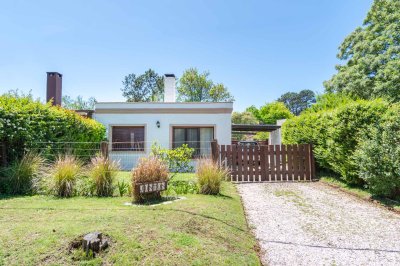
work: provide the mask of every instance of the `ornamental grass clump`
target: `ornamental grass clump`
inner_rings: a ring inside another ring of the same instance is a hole
[[[49,168],[47,179],[47,185],[50,192],[57,196],[62,197],[72,197],[75,193],[75,186],[78,180],[84,176],[83,169],[83,163],[73,155],[59,155],[55,162]]]
[[[229,172],[225,168],[221,167],[216,163],[209,159],[200,159],[198,162],[196,174],[198,182],[199,190],[201,194],[215,195],[219,194],[222,180],[227,180]]]
[[[39,154],[33,152],[29,152],[24,154],[22,158],[13,162],[12,164],[4,169],[4,177],[1,178],[2,186],[7,194],[34,194],[38,190],[42,167],[44,166],[45,162],[44,158]]]
[[[137,167],[132,170],[132,183],[134,202],[142,202],[148,200],[157,200],[162,198],[160,192],[154,192],[146,194],[141,194],[135,189],[135,185],[141,183],[153,182],[160,181],[167,181],[168,179],[169,173],[167,164],[160,159],[151,155],[150,157],[146,158],[141,158]]]
[[[118,163],[107,158],[103,156],[97,156],[92,159],[88,169],[88,175],[92,180],[95,186],[96,195],[100,197],[106,197],[113,196],[114,189],[115,187],[114,183],[117,175],[120,168]]]

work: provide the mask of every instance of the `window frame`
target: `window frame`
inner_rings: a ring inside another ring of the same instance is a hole
[[[198,141],[200,147],[200,140],[201,138],[200,133],[200,129],[203,128],[212,128],[213,130],[213,135],[212,140],[216,139],[215,138],[216,132],[216,126],[214,125],[171,125],[171,131],[170,129],[171,135],[171,143],[170,148],[174,149],[175,148],[179,147],[180,146],[175,146],[175,138],[174,129],[197,129],[198,131],[197,141]],[[189,131],[185,130],[185,143],[183,144],[187,144],[187,138],[188,132]],[[194,154],[193,157],[194,158],[198,157],[198,155]]]
[[[109,127],[109,132],[108,134],[110,142],[109,149],[110,152],[119,153],[129,152],[132,153],[145,153],[147,149],[147,145],[146,141],[147,137],[147,125],[145,124],[110,124]],[[113,128],[115,127],[133,127],[142,128],[144,129],[143,142],[143,149],[137,150],[114,150],[113,145]]]

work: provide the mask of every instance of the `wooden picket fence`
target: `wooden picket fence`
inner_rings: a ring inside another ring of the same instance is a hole
[[[231,181],[236,182],[276,182],[311,181],[315,179],[315,163],[312,149],[312,145],[308,144],[292,145],[276,145],[254,146],[230,145],[219,145],[214,141],[212,144],[212,156],[215,161],[229,169],[231,176]]]

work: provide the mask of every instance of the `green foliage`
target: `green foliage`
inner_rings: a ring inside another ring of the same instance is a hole
[[[232,124],[247,124],[254,125],[259,123],[259,122],[256,117],[252,113],[248,111],[243,111],[245,112],[233,112],[232,115]]]
[[[194,194],[198,193],[199,190],[197,185],[196,182],[195,182],[191,180],[171,180],[168,182],[168,186],[167,193],[169,195],[173,193],[177,195],[190,194]]]
[[[76,186],[77,181],[83,177],[83,163],[75,157],[71,155],[60,155],[55,162],[51,165],[47,171],[47,175],[45,181],[45,185],[48,192],[60,197],[69,197],[73,196],[76,192]]]
[[[325,110],[337,108],[338,106],[345,105],[345,104],[353,102],[355,100],[342,93],[325,93],[316,97],[316,103],[312,105],[304,112],[314,112],[323,111]]]
[[[151,148],[151,154],[159,158],[167,164],[170,172],[176,173],[193,172],[193,167],[190,163],[195,149],[189,147],[186,143],[181,146],[173,149],[169,149],[161,148],[158,144],[154,143]]]
[[[268,132],[257,132],[256,135],[254,135],[253,139],[259,141],[265,141],[269,139],[270,133]]]
[[[201,73],[195,68],[191,68],[186,70],[185,70],[179,81],[177,89],[178,95],[178,100],[185,102],[229,102],[234,101],[233,97],[228,90],[223,84],[219,83],[215,84],[209,77],[209,72],[205,72]]]
[[[113,195],[114,187],[114,181],[118,173],[119,169],[119,164],[105,157],[101,156],[97,156],[92,159],[89,168],[88,174],[92,179],[95,185],[96,189],[96,195],[102,197],[108,197]]]
[[[22,158],[14,161],[9,166],[5,168],[3,173],[1,173],[0,178],[0,188],[3,188],[3,192],[7,194],[31,194],[35,193],[39,189],[40,179],[40,175],[42,168],[45,164],[45,160],[38,154],[31,152],[27,152],[29,153],[24,154]]]
[[[72,111],[64,109],[60,107],[54,107],[49,104],[42,104],[37,100],[33,100],[31,96],[27,95],[19,95],[10,93],[0,96],[0,140],[6,142],[8,147],[7,154],[11,161],[20,158],[25,152],[28,149],[42,148],[45,142],[98,142],[104,139],[105,135],[105,129],[103,125],[91,119],[84,118]]]
[[[209,159],[202,159],[198,161],[196,175],[199,188],[199,192],[202,194],[208,194],[215,195],[219,194],[222,181],[228,179],[229,174],[227,170],[221,167],[216,163]]]
[[[358,176],[358,164],[354,156],[354,154],[358,147],[361,138],[369,134],[368,130],[369,126],[379,124],[381,116],[389,107],[387,103],[381,100],[368,101],[364,100],[358,100],[336,107],[338,108],[324,110],[317,112],[306,112],[285,122],[282,128],[282,136],[285,144],[304,143],[309,143],[314,144],[314,152],[316,160],[320,167],[330,169],[339,174],[349,183],[356,184],[361,184],[364,182]]]
[[[385,196],[393,198],[400,197],[400,117],[400,105],[396,105],[389,109],[382,119],[382,121],[378,126],[374,125],[369,127],[370,136],[364,136],[360,145],[357,150],[355,157],[359,165],[359,172],[360,176],[366,183],[371,191],[376,195]]]
[[[124,181],[118,181],[117,186],[120,197],[123,197],[125,195],[129,192],[129,184]]]
[[[86,100],[83,99],[82,96],[78,95],[76,99],[74,99],[67,95],[66,95],[62,97],[62,107],[66,109],[75,110],[94,110],[95,105],[97,102],[95,98],[93,97],[91,97]]]
[[[400,39],[400,1],[396,0],[375,0],[362,26],[357,28],[348,36],[345,39],[339,48],[338,58],[345,61],[345,64],[336,66],[338,73],[329,80],[323,83],[328,92],[343,92],[353,97],[366,99],[385,98],[389,101],[394,102],[400,101],[400,51],[399,47]]]
[[[310,90],[303,90],[297,93],[295,92],[288,92],[282,95],[281,96],[277,101],[280,102],[284,103],[287,108],[295,115],[299,115],[302,111],[308,108],[316,101],[314,92]]]
[[[285,105],[281,102],[271,102],[273,103],[268,103],[258,109],[254,106],[249,107],[246,111],[252,112],[255,117],[260,121],[265,124],[276,124],[277,120],[283,119],[287,119],[293,117],[293,115]]]
[[[123,95],[127,100],[129,102],[148,102],[161,101],[163,98],[164,88],[163,77],[159,75],[153,70],[149,68],[145,73],[141,75],[131,74],[127,75],[122,82],[123,86],[122,91]]]

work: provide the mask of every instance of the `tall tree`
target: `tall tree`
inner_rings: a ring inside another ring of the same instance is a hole
[[[148,69],[143,75],[130,74],[124,77],[124,79],[122,82],[123,86],[122,91],[123,95],[127,100],[129,102],[139,102],[162,101],[163,97],[164,90],[163,77],[159,75],[151,69]]]
[[[316,100],[314,91],[309,90],[303,90],[298,93],[294,92],[288,92],[282,95],[281,96],[277,101],[280,102],[284,103],[287,108],[295,115],[299,115],[302,111],[311,106],[312,103],[315,103]]]
[[[86,100],[81,96],[80,95],[75,99],[67,95],[66,95],[62,97],[62,107],[73,110],[93,110],[97,101],[96,100],[94,97],[91,97]]]
[[[183,72],[182,76],[179,80],[177,89],[178,95],[178,100],[185,102],[225,102],[234,100],[233,96],[229,93],[228,89],[221,83],[215,84],[213,82],[209,77],[209,72],[205,72],[201,73],[195,68],[191,68]]]
[[[293,115],[285,105],[281,102],[271,102],[273,103],[268,103],[258,109],[254,106],[247,108],[247,112],[248,111],[252,112],[254,116],[258,118],[262,123],[267,124],[276,124],[277,120],[290,118],[294,116]]]
[[[354,98],[362,98],[366,99],[382,97],[386,98],[390,101],[400,101],[400,10],[400,0],[375,0],[365,19],[362,27],[358,27],[348,36],[345,39],[339,48],[338,58],[345,61],[345,64],[336,66],[338,73],[333,76],[330,80],[324,82],[324,86],[328,92],[343,92]]]

